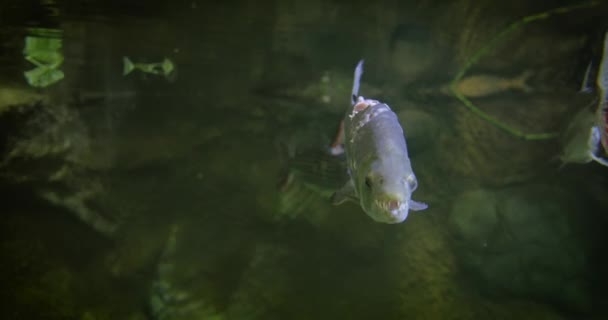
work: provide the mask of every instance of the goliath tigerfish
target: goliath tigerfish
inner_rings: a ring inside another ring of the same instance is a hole
[[[355,70],[351,101],[351,107],[345,115],[342,126],[343,130],[339,137],[344,140],[346,158],[350,179],[343,187],[332,196],[333,204],[339,204],[347,200],[353,200],[359,202],[366,214],[376,221],[391,224],[404,222],[410,209],[415,211],[427,209],[427,205],[410,199],[417,186],[417,180],[412,169],[407,150],[404,134],[396,115],[387,104],[377,101],[358,96],[360,78],[363,72],[363,60],[361,60]],[[334,143],[333,151],[339,150]]]

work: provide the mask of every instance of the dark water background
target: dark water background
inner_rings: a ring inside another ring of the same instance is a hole
[[[2,205],[0,268],[0,318],[5,319],[590,319],[606,319],[606,232],[608,212],[608,169],[594,163],[561,165],[555,159],[565,143],[562,133],[578,112],[592,104],[597,94],[577,93],[589,60],[599,64],[608,9],[602,2],[525,24],[501,41],[467,73],[512,79],[528,70],[531,90],[509,89],[471,100],[487,113],[525,132],[560,132],[560,138],[526,142],[484,122],[442,89],[477,51],[511,23],[523,17],[581,1],[426,1],[145,1],[3,1],[0,5],[0,86],[6,90],[0,94],[0,186]],[[323,148],[331,141],[348,102],[353,67],[361,57],[367,59],[361,94],[387,102],[402,120],[419,186],[413,198],[429,203],[429,210],[411,214],[402,225],[376,224],[355,204],[332,207],[326,197],[341,181],[340,162],[323,155]],[[23,40],[32,26],[62,30],[65,79],[44,89],[28,88],[22,73],[32,67],[23,58]],[[123,56],[145,64],[170,59],[178,66],[175,81],[138,71],[123,77]],[[284,144],[302,152],[285,161]],[[290,188],[279,188],[287,173],[296,178]],[[334,167],[329,178],[319,173]]]

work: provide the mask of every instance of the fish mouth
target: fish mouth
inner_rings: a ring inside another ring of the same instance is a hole
[[[382,218],[383,222],[392,223],[398,223],[404,221],[407,216],[408,206],[407,201],[401,201],[393,199],[384,201],[376,200],[375,205],[380,209],[383,214]]]

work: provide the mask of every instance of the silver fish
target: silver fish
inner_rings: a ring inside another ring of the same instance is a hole
[[[605,155],[608,150],[608,33],[606,33],[604,39],[603,54],[597,71],[597,75],[595,83],[599,97],[596,111],[592,114],[585,109],[580,112],[573,120],[565,132],[566,142],[561,157],[562,165],[569,162],[582,163],[587,163],[594,161],[604,166],[608,167],[608,160]],[[593,91],[590,81],[592,72],[592,63],[590,63],[585,72],[583,84],[579,92],[589,92]]]
[[[427,205],[410,199],[417,186],[417,180],[412,169],[403,132],[396,115],[387,104],[374,100],[358,96],[360,79],[363,72],[363,60],[361,60],[355,70],[351,101],[351,107],[346,114],[343,121],[343,136],[348,170],[350,178],[348,182],[331,197],[334,204],[339,204],[347,200],[353,200],[359,203],[368,216],[378,222],[393,224],[402,222],[407,218],[409,210],[417,211],[427,209]]]
[[[597,146],[593,144],[595,140],[595,136],[592,135],[589,129],[595,124],[595,116],[588,108],[584,108],[575,115],[566,128],[563,133],[562,149],[561,153],[558,157],[561,162],[560,168],[566,164],[571,163],[577,163],[581,164],[588,163],[593,160],[591,155],[597,148]]]
[[[597,82],[597,86],[599,90],[599,99],[596,113],[597,119],[596,127],[600,137],[601,146],[603,146],[604,152],[608,152],[608,32],[607,32],[604,39],[603,54],[601,63],[598,71]]]
[[[588,143],[589,150],[588,153],[590,159],[604,166],[608,167],[608,160],[605,159],[598,155],[601,152],[599,151],[601,144],[601,135],[600,130],[596,125],[590,128],[590,133]]]

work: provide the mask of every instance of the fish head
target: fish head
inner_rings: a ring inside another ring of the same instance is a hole
[[[392,224],[401,223],[407,218],[411,205],[411,194],[417,187],[417,181],[415,176],[412,171],[405,168],[401,170],[388,170],[377,161],[372,163],[368,170],[362,170],[364,174],[361,174],[359,179],[358,188],[361,206],[368,216],[377,222]]]

